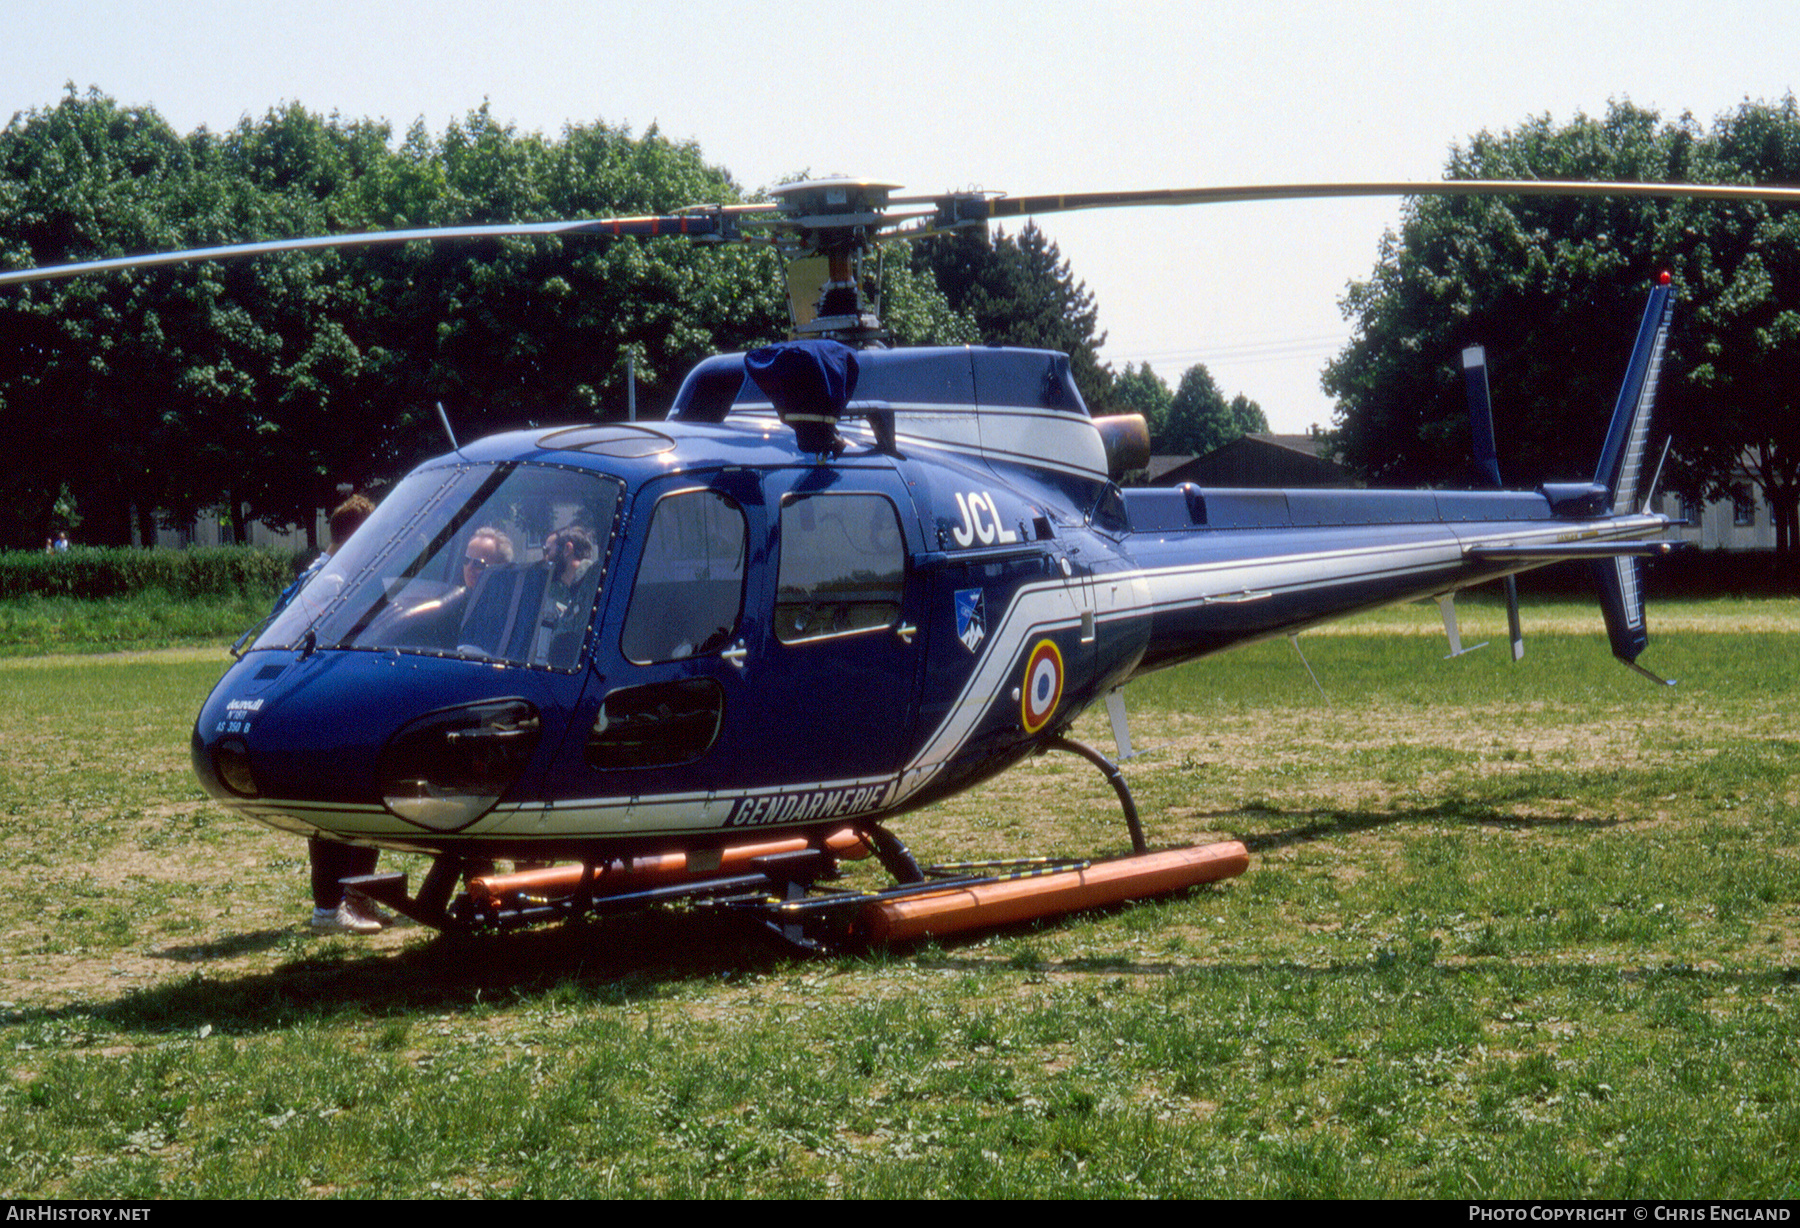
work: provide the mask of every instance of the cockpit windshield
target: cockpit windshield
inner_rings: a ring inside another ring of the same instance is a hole
[[[253,648],[294,648],[311,636],[316,647],[407,650],[561,669],[576,667],[604,573],[622,488],[617,480],[586,471],[510,464],[489,466],[454,466],[415,472],[393,490],[360,529],[257,638]]]

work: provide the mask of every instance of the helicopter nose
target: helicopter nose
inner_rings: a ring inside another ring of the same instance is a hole
[[[223,799],[256,799],[263,793],[253,770],[250,751],[246,738],[237,729],[209,739],[203,731],[204,717],[197,722],[191,737],[190,753],[195,774],[208,792]]]
[[[460,660],[399,658],[389,654],[332,652],[300,660],[246,663],[227,673],[197,718],[190,749],[194,770],[207,793],[277,827],[297,824],[344,833],[460,830],[487,814],[520,781],[546,738],[545,698],[558,699],[540,677]],[[529,686],[539,692],[530,699],[518,692]]]

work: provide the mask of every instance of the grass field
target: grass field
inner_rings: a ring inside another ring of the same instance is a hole
[[[303,846],[229,817],[198,795],[185,749],[193,714],[226,660],[218,647],[0,660],[0,1051],[0,1193],[10,1197],[651,1196],[1080,1196],[1793,1197],[1800,1192],[1800,752],[1792,699],[1800,686],[1800,602],[1656,606],[1647,663],[1682,683],[1664,692],[1611,662],[1592,609],[1558,604],[1527,610],[1528,657],[1514,667],[1501,645],[1446,662],[1433,608],[1392,611],[1301,640],[1323,695],[1283,641],[1146,679],[1127,694],[1142,755],[1125,766],[1154,845],[1238,837],[1253,850],[1246,876],[1174,898],[956,941],[811,962],[779,955],[692,912],[464,942],[403,928],[369,941],[309,937]],[[924,859],[1126,848],[1111,790],[1073,757],[1046,757],[898,827]],[[1465,609],[1464,641],[1503,637],[1494,609]],[[1102,717],[1077,732],[1109,748]]]

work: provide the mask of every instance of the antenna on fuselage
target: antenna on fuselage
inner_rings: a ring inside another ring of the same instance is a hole
[[[450,444],[451,450],[460,453],[460,448],[458,444],[445,409],[440,400],[436,404],[436,411]]]

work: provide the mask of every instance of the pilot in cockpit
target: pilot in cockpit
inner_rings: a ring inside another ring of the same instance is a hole
[[[476,595],[482,590],[484,578],[490,571],[510,565],[515,554],[510,537],[496,527],[483,526],[472,533],[465,547],[455,586],[428,600],[397,611],[396,620],[383,631],[397,645],[449,650],[457,648],[465,638],[465,626],[475,608]]]
[[[571,524],[554,531],[547,537],[544,549],[544,559],[552,565],[553,595],[564,607],[595,562],[595,546],[592,534],[583,525]]]
[[[512,563],[515,549],[507,536],[495,527],[481,527],[472,534],[465,551],[462,567],[462,588],[466,591],[473,591],[483,573],[491,567]]]

